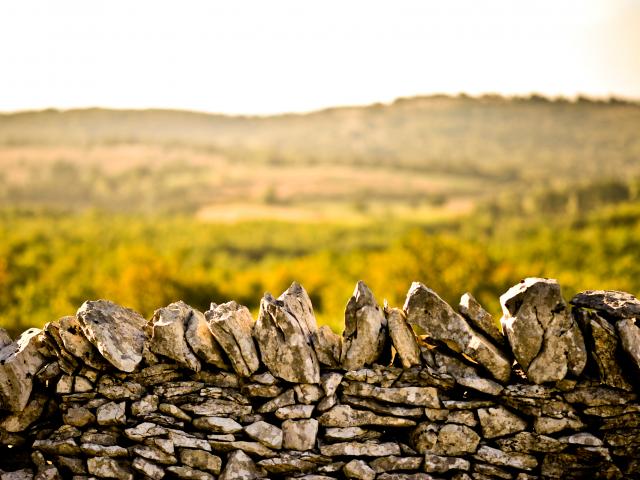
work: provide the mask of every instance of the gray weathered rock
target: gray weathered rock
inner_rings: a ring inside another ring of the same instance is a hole
[[[314,419],[307,419],[303,420],[285,420],[282,424],[283,442],[283,446],[285,449],[302,451],[311,450],[314,448],[318,431],[318,420]]]
[[[526,421],[502,406],[492,408],[485,408],[477,410],[484,438],[492,438],[514,434],[522,431],[526,429],[527,425]]]
[[[97,422],[100,425],[126,425],[126,402],[109,402],[98,408],[96,412]]]
[[[101,478],[105,478],[121,480],[133,480],[134,477],[130,470],[125,467],[115,459],[106,457],[94,457],[87,459],[87,464],[88,472],[91,474]]]
[[[33,328],[25,331],[15,341],[4,346],[0,352],[0,409],[16,412],[20,412],[27,406],[32,390],[32,380],[34,376],[46,361],[38,351],[38,339],[42,330]]]
[[[423,459],[422,457],[412,456],[407,457],[390,455],[390,456],[376,458],[368,464],[378,473],[394,471],[404,471],[419,470],[422,465]]]
[[[283,420],[288,419],[304,419],[311,418],[313,412],[315,407],[314,405],[292,405],[288,406],[282,407],[275,411],[275,416],[279,419]]]
[[[172,465],[174,466],[167,467],[167,471],[171,473],[175,477],[186,480],[215,480],[215,477],[209,473],[186,466],[182,466]]]
[[[187,327],[185,333],[185,337],[186,341],[196,355],[204,362],[225,370],[229,368],[225,360],[224,353],[209,329],[207,322],[203,313],[195,309],[191,309],[191,314],[187,322]]]
[[[327,427],[352,427],[370,425],[376,425],[390,427],[407,427],[414,426],[417,422],[404,418],[380,416],[368,411],[356,410],[347,405],[336,405],[330,410],[322,414],[318,420],[321,425]]]
[[[322,325],[312,335],[312,339],[318,360],[322,364],[334,368],[340,366],[340,359],[342,348],[342,337],[333,332],[330,327],[326,325]]]
[[[264,296],[261,302],[259,316],[254,328],[254,335],[258,344],[262,360],[272,374],[287,381],[297,383],[319,383],[320,377],[320,368],[317,356],[312,344],[312,332],[316,331],[315,320],[307,294],[299,285],[295,283],[277,299],[268,294]]]
[[[414,332],[407,322],[403,310],[396,308],[385,309],[385,314],[387,321],[389,334],[393,345],[401,361],[403,368],[409,368],[412,366],[421,364],[420,350]]]
[[[366,480],[374,480],[376,476],[376,472],[365,462],[361,460],[354,459],[344,465],[343,470],[344,475],[347,479]]]
[[[424,470],[428,473],[446,473],[454,470],[463,471],[468,471],[470,468],[470,462],[464,458],[447,456],[443,456],[427,453],[424,460]]]
[[[212,303],[209,311],[205,313],[209,328],[213,336],[228,357],[234,370],[242,377],[248,377],[259,369],[260,363],[252,334],[253,325],[254,323],[251,314],[247,308],[232,301],[219,305]]]
[[[356,286],[353,295],[348,302],[345,311],[345,327],[343,333],[343,341],[341,357],[341,364],[345,370],[355,370],[371,364],[378,360],[384,349],[386,341],[386,320],[382,311],[378,305],[372,292],[363,282],[359,281]]]
[[[194,419],[193,422],[194,427],[198,429],[216,433],[235,433],[241,431],[243,427],[233,419],[225,417],[209,416],[205,416]]]
[[[481,460],[494,465],[510,467],[522,470],[532,470],[539,464],[534,456],[527,454],[511,452],[512,453],[505,452],[485,445],[480,447],[477,452],[476,457]]]
[[[143,349],[146,338],[144,331],[146,320],[136,312],[105,300],[85,301],[76,313],[77,317],[85,336],[97,349],[104,358],[119,370],[126,372],[133,372],[141,362]]]
[[[227,462],[223,472],[218,478],[218,480],[256,480],[254,479],[265,478],[260,472],[258,468],[250,457],[241,450],[237,450],[230,453],[227,459]]]
[[[574,309],[573,313],[576,320],[582,329],[589,352],[597,367],[601,383],[617,388],[628,390],[633,388],[626,379],[617,358],[617,355],[619,347],[618,336],[614,327],[605,319],[594,312],[581,309]]]
[[[565,449],[565,445],[555,438],[526,431],[515,434],[513,437],[502,438],[495,441],[503,452],[535,453],[540,453],[559,452]]]
[[[163,468],[141,457],[136,457],[132,462],[132,468],[137,471],[143,474],[152,479],[157,480],[164,478],[165,472]]]
[[[155,311],[152,320],[153,333],[150,342],[150,348],[152,352],[165,356],[172,359],[182,366],[194,371],[198,371],[202,368],[200,362],[187,343],[185,336],[188,322],[192,314],[192,309],[182,301],[178,301]]]
[[[32,395],[25,408],[18,412],[9,415],[0,421],[0,428],[11,433],[22,432],[35,422],[40,418],[44,410],[48,400],[48,396],[39,392]]]
[[[70,425],[78,427],[84,427],[93,423],[96,421],[96,416],[88,409],[83,407],[69,408],[63,415],[63,419],[64,423]]]
[[[458,308],[460,313],[465,319],[471,323],[472,327],[476,329],[501,346],[506,346],[506,340],[498,325],[489,312],[487,312],[473,296],[472,294],[467,292],[461,297]]]
[[[220,473],[222,465],[222,461],[220,457],[204,451],[195,449],[182,449],[180,452],[180,461],[185,465],[195,469],[209,472],[217,475]]]
[[[320,447],[321,454],[331,457],[338,456],[367,457],[365,456],[378,457],[382,457],[392,455],[401,455],[400,446],[394,442],[381,443],[376,441],[366,441],[364,442],[346,442],[322,445]]]
[[[439,430],[436,443],[432,452],[439,455],[452,456],[456,456],[475,452],[478,446],[481,437],[472,429],[463,425],[450,424],[446,424]]]
[[[615,320],[640,317],[640,300],[628,293],[624,292],[608,290],[589,290],[577,294],[571,299],[570,303],[577,307],[582,307],[598,311],[603,317]]]
[[[268,447],[274,449],[279,450],[282,448],[283,440],[283,432],[280,428],[263,421],[259,421],[245,427],[244,428],[245,433],[251,438],[262,443]]]
[[[549,279],[527,278],[510,289],[500,297],[503,313],[502,324],[516,359],[525,371],[530,381],[537,384],[561,380],[568,374],[579,375],[586,365],[586,349],[581,331],[571,315],[563,298],[557,281]]]
[[[96,367],[102,367],[105,363],[103,358],[91,343],[84,335],[79,321],[76,316],[66,316],[59,319],[59,334],[65,350],[90,365]]]
[[[504,382],[509,380],[511,372],[511,363],[499,349],[485,337],[474,330],[461,315],[456,312],[432,290],[420,283],[414,282],[408,292],[404,307],[408,323],[422,327],[428,335],[436,340],[444,342],[451,348],[458,352],[462,352],[480,364],[498,380]]]
[[[480,376],[476,368],[458,358],[446,354],[442,352],[436,351],[433,356],[439,370],[445,372],[453,377],[457,383],[465,387],[491,395],[497,395],[501,393],[503,389],[502,385],[492,380]]]
[[[637,319],[624,319],[616,322],[616,328],[618,332],[623,350],[627,353],[629,357],[632,361],[636,368],[636,373],[640,367],[640,327],[636,326]]]
[[[372,440],[380,437],[381,433],[374,430],[369,430],[358,427],[330,427],[325,429],[325,432],[323,436],[323,440],[329,442],[339,442],[361,440]]]
[[[367,383],[357,382],[351,382],[343,386],[343,393],[349,395],[372,398],[389,403],[412,405],[425,407],[436,408],[440,406],[437,389],[433,387],[412,387],[388,388],[378,387]]]

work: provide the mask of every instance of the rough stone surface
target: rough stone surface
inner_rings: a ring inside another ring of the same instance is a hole
[[[170,304],[170,305],[155,311],[152,320],[152,337],[150,341],[150,347],[151,351],[157,354],[163,355],[175,361],[182,366],[195,371],[199,371],[201,367],[200,361],[192,351],[187,342],[185,336],[188,322],[192,314],[192,308],[181,301]]]
[[[146,320],[133,310],[125,308],[105,300],[86,301],[79,309],[76,314],[85,337],[95,346],[102,356],[116,368],[124,372],[133,372],[142,360],[143,349],[146,337],[144,331]]]
[[[0,352],[0,408],[15,412],[21,412],[28,404],[32,389],[32,378],[44,363],[44,359],[38,351],[38,340],[41,330],[37,329],[28,329],[15,341],[5,345]]]
[[[320,383],[320,367],[315,350],[312,344],[312,333],[316,331],[315,319],[307,294],[299,285],[295,283],[277,299],[268,294],[264,296],[261,302],[259,315],[254,330],[254,335],[260,349],[261,358],[264,363],[275,376],[290,382],[301,383]]]
[[[640,317],[640,300],[630,294],[625,292],[606,290],[587,290],[576,295],[571,299],[570,303],[577,307],[582,307],[598,311],[607,318],[615,320]]]
[[[355,370],[374,363],[382,353],[386,340],[386,319],[372,292],[361,280],[356,286],[353,295],[347,304],[345,311],[345,328],[343,334],[343,342],[341,360],[342,367],[347,370]]]
[[[415,335],[412,328],[408,325],[403,310],[396,308],[385,309],[385,314],[390,338],[395,349],[401,361],[403,368],[409,368],[412,366],[421,364],[421,360],[420,349]]]
[[[503,312],[502,325],[517,361],[525,371],[529,380],[536,384],[561,380],[568,374],[579,375],[586,365],[586,349],[581,331],[571,315],[561,293],[559,284],[555,280],[536,278],[527,278],[512,288],[500,297]]]
[[[461,297],[458,308],[461,315],[476,329],[501,346],[505,346],[506,340],[498,325],[489,312],[487,312],[473,296],[472,294],[467,292]]]
[[[428,335],[436,340],[443,342],[456,351],[461,352],[478,362],[498,380],[502,382],[507,382],[511,374],[511,364],[504,354],[485,337],[472,329],[466,320],[454,310],[432,290],[420,283],[414,282],[408,292],[404,307],[409,323],[423,328]]]
[[[229,358],[232,366],[238,375],[246,377],[257,371],[260,365],[258,355],[252,335],[253,321],[251,314],[247,308],[232,301],[221,305],[211,304],[210,310],[205,313],[209,328],[213,336]]]
[[[87,337],[78,317],[65,317],[46,324],[42,331],[27,332],[31,350],[10,360],[4,371],[23,367],[35,359],[39,365],[21,378],[30,389],[25,406],[14,412],[4,403],[0,413],[0,479],[57,480],[61,479],[138,478],[226,479],[253,478],[324,480],[351,478],[414,480],[533,480],[539,478],[635,478],[640,468],[640,402],[638,398],[636,317],[620,318],[623,311],[574,306],[570,316],[584,337],[586,368],[572,373],[570,352],[550,363],[567,362],[564,378],[540,385],[532,381],[531,364],[524,371],[514,362],[510,384],[504,385],[489,377],[490,369],[451,340],[431,334],[415,336],[403,319],[404,312],[384,306],[389,336],[375,358],[356,369],[344,370],[336,347],[324,348],[306,292],[295,284],[278,300],[280,309],[296,321],[297,331],[307,340],[305,353],[318,355],[318,381],[283,379],[279,369],[297,370],[290,359],[275,368],[262,361],[253,342],[254,325],[248,310],[227,304],[207,313],[212,323],[221,321],[219,361],[207,357],[210,345],[219,345],[205,320],[186,304],[177,304],[178,330],[168,330],[164,353],[151,351],[152,321],[139,329],[144,338],[140,363],[129,373],[113,365]],[[510,304],[516,317],[529,307],[537,316],[563,316],[567,307],[545,280],[538,293]],[[462,317],[422,291],[434,307],[413,313],[460,325]],[[470,317],[484,314],[468,301],[466,332],[481,339],[481,326]],[[16,343],[0,331],[0,352],[16,352]],[[414,343],[420,355],[409,362],[402,350]],[[186,356],[190,351],[201,364],[197,372]],[[0,385],[13,400],[13,385]],[[409,340],[391,334],[398,327]],[[510,360],[511,343],[506,343],[504,354]],[[378,312],[375,300],[363,302]],[[120,352],[123,363],[131,360],[126,352]],[[419,297],[414,306],[428,304]]]

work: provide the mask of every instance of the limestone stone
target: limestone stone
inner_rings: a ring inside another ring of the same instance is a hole
[[[254,323],[251,314],[247,308],[233,301],[219,305],[212,303],[210,309],[205,314],[209,329],[217,342],[228,357],[234,370],[239,376],[248,377],[259,369],[260,364],[252,333]]]
[[[97,422],[100,425],[126,425],[126,402],[109,402],[98,408],[96,412]]]
[[[325,429],[325,432],[323,436],[323,440],[329,442],[339,442],[360,440],[373,440],[380,437],[381,433],[374,430],[370,430],[359,427],[330,427]]]
[[[71,438],[63,440],[50,440],[52,439],[35,440],[32,445],[33,450],[38,450],[46,454],[53,455],[63,455],[76,456],[80,454],[80,449],[75,440]]]
[[[196,371],[201,370],[201,365],[200,361],[193,352],[186,341],[185,334],[189,320],[192,315],[192,309],[188,305],[181,301],[170,304],[170,305],[155,311],[151,322],[153,331],[149,346],[151,351],[169,358],[175,361],[183,367]]]
[[[376,472],[365,462],[361,460],[354,459],[344,465],[343,470],[344,475],[347,479],[366,480],[375,480]]]
[[[497,395],[501,393],[504,387],[500,384],[492,380],[482,377],[474,367],[453,356],[438,351],[434,355],[434,359],[439,370],[443,371],[452,376],[459,385],[490,395]]]
[[[470,462],[464,458],[447,456],[443,456],[427,453],[424,460],[424,470],[428,473],[446,473],[454,470],[467,471],[470,469]]]
[[[104,367],[104,360],[88,339],[83,334],[80,322],[76,316],[64,316],[58,322],[59,332],[60,338],[65,350],[77,358],[92,366],[99,367]]]
[[[147,445],[136,445],[132,447],[132,452],[137,455],[152,461],[166,465],[173,465],[177,463],[177,459],[175,455],[167,453],[159,448],[153,446]]]
[[[105,300],[85,301],[76,314],[84,335],[97,349],[104,358],[119,370],[126,372],[133,372],[141,362],[143,349],[146,338],[144,331],[146,320],[136,312]]]
[[[609,405],[624,405],[637,399],[637,394],[633,392],[628,392],[606,387],[592,386],[594,387],[580,387],[564,394],[564,398],[571,404],[579,403],[591,407]]]
[[[203,450],[204,451],[211,451],[212,449],[210,443],[206,440],[187,434],[185,432],[174,430],[168,430],[168,434],[169,440],[173,443],[175,447],[179,447]]]
[[[479,435],[472,429],[463,425],[450,424],[446,424],[439,430],[436,443],[432,452],[439,455],[452,456],[462,455],[475,452],[478,446],[480,439]]]
[[[34,475],[32,469],[21,469],[11,472],[2,472],[0,469],[0,480],[34,480]]]
[[[599,438],[592,434],[587,432],[583,432],[561,437],[558,440],[562,443],[574,445],[582,445],[586,446],[599,447],[603,446],[603,441]]]
[[[331,373],[326,373],[321,376],[321,385],[323,389],[326,396],[330,396],[336,393],[337,389],[342,381],[344,375],[338,372],[329,372]]]
[[[192,420],[190,416],[177,406],[172,404],[167,403],[163,403],[158,406],[159,411],[163,413],[174,417],[178,419],[186,422],[190,422]]]
[[[415,334],[407,322],[403,310],[396,308],[385,309],[385,313],[390,337],[393,345],[401,361],[403,368],[409,368],[412,366],[421,364],[420,350],[416,338]]]
[[[353,294],[347,304],[345,311],[345,327],[343,333],[343,342],[341,356],[342,367],[347,370],[356,370],[366,365],[370,365],[378,360],[384,349],[386,341],[386,318],[378,305],[372,292],[361,280],[356,286]]]
[[[559,452],[565,449],[567,446],[555,438],[526,431],[523,431],[511,437],[498,439],[496,442],[502,451],[509,452],[534,453],[542,453]]]
[[[141,384],[131,381],[121,381],[110,375],[103,375],[98,382],[97,389],[98,393],[111,400],[138,400],[145,394],[146,390]]]
[[[275,411],[283,407],[289,406],[295,404],[295,394],[293,389],[289,389],[283,393],[273,399],[266,402],[257,409],[257,413],[270,413]]]
[[[315,447],[316,439],[318,431],[318,420],[314,419],[306,419],[304,420],[285,420],[282,424],[283,441],[282,445],[285,449],[302,451],[311,450]]]
[[[632,390],[633,388],[627,380],[619,363],[617,357],[617,352],[619,348],[618,336],[615,327],[595,312],[578,309],[573,312],[574,316],[581,327],[591,356],[595,362],[597,367],[601,383],[616,388],[627,390]],[[628,320],[623,320],[620,322],[625,322]]]
[[[263,421],[259,421],[245,427],[244,428],[245,433],[251,438],[262,443],[268,447],[274,449],[279,450],[282,448],[283,440],[283,432],[280,428]]]
[[[329,396],[326,396],[318,403],[316,407],[319,412],[324,412],[328,410],[334,406],[338,403],[338,399],[336,394],[333,394]]]
[[[509,435],[520,432],[526,429],[527,423],[524,419],[501,406],[493,408],[484,408],[478,410],[478,415],[484,438],[494,438]]]
[[[286,381],[297,383],[320,383],[320,366],[311,338],[312,334],[317,328],[308,296],[302,287],[295,283],[277,299],[266,293],[261,301],[259,316],[254,328],[254,335],[258,344],[262,360],[272,374]]]
[[[200,417],[193,420],[193,426],[198,429],[218,433],[235,433],[242,430],[242,426],[234,420],[226,417],[208,416]]]
[[[115,459],[106,457],[93,457],[87,459],[87,468],[89,473],[98,477],[121,480],[133,480],[134,477],[130,470],[125,467]]]
[[[509,467],[524,470],[532,470],[538,466],[538,462],[535,456],[527,454],[511,452],[511,453],[501,451],[501,450],[484,445],[479,448],[476,454],[477,458],[485,462],[495,465]]]
[[[636,323],[637,319],[624,319],[617,322],[616,325],[622,347],[632,361],[636,369],[640,369],[640,327],[638,327]]]
[[[506,342],[505,338],[499,327],[497,322],[493,318],[491,314],[484,309],[471,293],[467,292],[461,296],[458,308],[460,313],[473,327],[492,340],[500,346],[505,346]]]
[[[154,480],[159,480],[165,477],[165,472],[163,468],[141,457],[136,457],[132,462],[132,468],[141,473]]]
[[[75,407],[67,410],[63,415],[63,420],[66,424],[78,427],[84,427],[93,423],[96,421],[96,417],[89,409],[82,407]]]
[[[5,416],[0,423],[0,428],[11,433],[23,432],[39,419],[42,415],[48,400],[47,396],[41,393],[36,393],[31,396],[31,398],[24,409],[18,412]]]
[[[369,463],[376,473],[380,473],[394,471],[405,471],[417,470],[421,468],[423,461],[423,457],[408,457],[391,455],[389,456],[376,458]]]
[[[461,315],[456,312],[432,290],[420,283],[414,282],[408,292],[404,307],[408,323],[419,326],[431,337],[446,344],[457,352],[462,352],[484,367],[493,377],[502,382],[508,382],[511,372],[511,363],[505,355],[491,342],[481,334],[475,331]]]
[[[252,409],[251,405],[244,405],[234,401],[209,398],[203,402],[191,404],[191,403],[182,405],[181,408],[186,411],[199,416],[209,416],[211,417],[227,415],[248,415],[252,413]]]
[[[115,445],[107,446],[97,444],[85,443],[80,444],[80,449],[86,456],[95,456],[115,458],[119,458],[128,457],[129,453],[127,449],[123,447]]]
[[[375,478],[378,480],[436,480],[436,478],[426,473],[382,473]],[[454,480],[460,480],[458,479],[454,477]],[[466,480],[471,480],[469,476],[469,479],[463,479]]]
[[[537,278],[527,278],[510,289],[500,297],[503,312],[502,325],[516,360],[525,371],[529,380],[535,384],[563,380],[568,373],[578,376],[586,365],[586,350],[582,333],[571,315],[561,294],[560,287],[556,280]]]
[[[275,416],[279,419],[283,420],[290,419],[304,419],[311,418],[312,414],[314,410],[314,405],[293,405],[282,407],[275,411]]]
[[[188,480],[215,480],[215,477],[209,473],[186,466],[177,466],[173,466],[167,467],[167,471],[177,478]]]
[[[607,318],[615,320],[640,317],[640,301],[631,294],[624,292],[608,290],[589,290],[577,294],[571,300],[571,304],[577,307],[583,307],[597,311]]]
[[[294,386],[294,391],[296,395],[297,400],[301,403],[307,405],[314,404],[324,396],[324,392],[322,388],[318,385],[314,384],[299,384]]]
[[[217,480],[255,480],[263,477],[258,468],[250,457],[239,449],[229,454],[224,470]]]
[[[333,332],[330,327],[326,325],[322,325],[312,335],[313,342],[317,357],[320,364],[334,368],[339,366],[342,348],[342,337]]]
[[[478,422],[475,417],[472,411],[464,410],[455,411],[449,412],[445,420],[448,423],[453,423],[458,424],[465,425],[472,428],[477,426]]]
[[[416,425],[415,421],[403,418],[393,417],[388,417],[377,415],[371,412],[354,409],[347,405],[336,405],[330,410],[322,414],[318,420],[321,425],[327,427],[352,427],[370,425],[376,425],[388,427],[410,427]]]
[[[134,441],[141,441],[148,437],[153,436],[159,436],[166,435],[168,432],[166,428],[162,427],[150,422],[144,422],[134,427],[125,429],[124,432],[126,437]]]
[[[437,389],[432,387],[412,387],[388,388],[378,387],[367,383],[357,382],[351,382],[343,387],[343,392],[348,395],[372,398],[386,402],[434,408],[438,408],[440,405]]]
[[[220,473],[222,465],[222,461],[220,457],[204,451],[195,449],[182,449],[180,452],[180,461],[185,465],[195,469],[209,472],[217,475]]]
[[[340,456],[365,457],[369,456],[374,457],[383,457],[393,455],[401,455],[400,446],[394,442],[381,443],[376,441],[366,441],[364,442],[345,442],[321,445],[320,450],[321,454],[329,457]]]
[[[15,341],[4,346],[0,352],[0,409],[12,412],[20,412],[27,406],[32,391],[33,377],[46,361],[38,350],[38,339],[42,331],[39,329],[31,328],[22,333]]]
[[[191,313],[188,319],[185,334],[185,340],[199,359],[208,364],[213,365],[221,369],[225,370],[229,368],[225,359],[224,353],[210,331],[205,317],[203,313],[195,309],[191,309]]]
[[[158,409],[159,401],[159,397],[153,394],[151,395],[147,395],[141,399],[132,403],[131,406],[131,411],[134,416],[139,416],[148,414],[153,412]]]
[[[420,407],[411,407],[395,404],[391,404],[384,402],[375,400],[372,398],[364,398],[348,395],[341,395],[341,403],[346,405],[371,411],[377,414],[385,415],[389,415],[397,417],[409,417],[418,418],[422,416],[424,412],[424,409]]]
[[[573,416],[567,417],[560,418],[544,417],[538,417],[534,418],[534,429],[536,433],[546,435],[551,434],[565,430],[580,430],[586,427],[580,418]]]

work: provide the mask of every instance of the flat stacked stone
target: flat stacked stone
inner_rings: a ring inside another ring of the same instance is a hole
[[[257,324],[247,308],[232,302],[215,305],[204,315],[181,301],[158,310],[149,322],[134,312],[106,301],[86,302],[76,314],[26,332],[14,342],[0,329],[0,398],[4,414],[0,419],[0,480],[21,479],[259,479],[434,479],[635,478],[640,470],[640,402],[637,395],[637,332],[638,300],[627,294],[605,291],[583,292],[566,305],[556,282],[529,278],[502,296],[506,340],[490,315],[468,294],[462,298],[459,314],[425,285],[413,284],[403,309],[379,307],[372,292],[360,282],[346,308],[347,333],[341,338],[317,328],[308,294],[295,282],[279,299],[265,295]],[[426,335],[416,336],[411,325],[419,325]],[[548,350],[562,355],[547,362]]]

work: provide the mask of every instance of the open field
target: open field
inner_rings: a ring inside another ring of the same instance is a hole
[[[379,297],[400,306],[412,280],[425,281],[453,304],[467,288],[497,316],[499,295],[526,275],[559,277],[567,295],[584,288],[614,288],[640,292],[640,106],[630,103],[528,99],[430,97],[402,100],[390,105],[336,109],[309,114],[259,118],[233,117],[166,111],[51,111],[0,115],[0,324],[15,331],[71,313],[87,298],[110,298],[150,316],[154,309],[180,298],[204,310],[210,301],[238,300],[256,311],[263,291],[279,294],[295,278],[309,290],[320,321],[341,331],[343,306],[357,279],[365,279]]]

